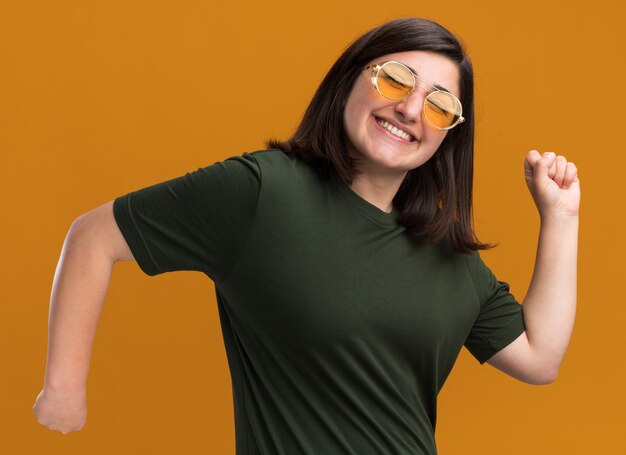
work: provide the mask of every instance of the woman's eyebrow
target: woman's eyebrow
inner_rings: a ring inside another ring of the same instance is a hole
[[[449,93],[451,93],[450,90],[449,90],[442,86],[437,84],[430,84],[440,90],[445,91]],[[407,67],[417,75],[418,73],[416,70],[405,64]]]

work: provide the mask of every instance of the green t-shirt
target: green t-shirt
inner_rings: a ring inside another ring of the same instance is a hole
[[[396,222],[397,212],[386,213],[357,195],[334,173],[325,179],[301,158],[275,150],[257,150],[203,167],[179,177],[126,194],[114,200],[114,216],[140,268],[150,276],[177,270],[201,271],[214,281],[221,326],[232,380],[237,455],[436,454],[435,433],[437,397],[463,345],[481,364],[524,332],[522,307],[510,292],[508,284],[497,280],[478,254],[466,255],[410,237],[405,228]]]

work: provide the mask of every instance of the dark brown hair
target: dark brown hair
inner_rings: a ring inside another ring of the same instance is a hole
[[[271,137],[265,142],[266,147],[297,155],[311,164],[318,172],[328,175],[331,165],[349,186],[358,172],[348,150],[349,140],[344,128],[343,111],[353,86],[362,69],[371,61],[386,54],[417,50],[434,52],[446,57],[456,64],[460,75],[460,95],[465,121],[449,131],[435,154],[424,164],[408,172],[393,200],[393,206],[398,213],[397,221],[412,235],[420,237],[434,244],[446,243],[460,253],[468,254],[476,250],[492,248],[497,245],[479,243],[472,228],[472,188],[473,184],[474,112],[473,68],[463,46],[452,33],[440,25],[428,19],[409,17],[389,21],[367,32],[352,43],[337,60],[321,82],[293,136],[284,142]]]

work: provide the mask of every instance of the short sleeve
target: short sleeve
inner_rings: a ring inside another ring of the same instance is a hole
[[[480,311],[469,333],[464,345],[479,362],[483,364],[496,353],[520,336],[525,330],[522,306],[509,291],[509,284],[498,280],[482,260],[478,252],[466,256],[468,266],[480,304]]]
[[[254,219],[261,182],[260,170],[253,154],[245,152],[242,156],[234,156],[169,180],[128,193],[115,199],[113,205],[114,217],[141,270],[151,276],[171,271],[188,270],[204,272],[214,281],[226,275],[234,265],[242,252]]]

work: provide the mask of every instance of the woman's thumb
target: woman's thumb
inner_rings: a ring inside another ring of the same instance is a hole
[[[535,150],[531,150],[528,154],[525,163],[525,173],[527,181],[531,178],[535,179],[540,178],[548,177],[549,170],[554,163],[557,156],[552,152],[547,152],[541,155]]]
[[[533,178],[534,172],[533,170],[537,162],[541,157],[538,151],[532,150],[528,152],[525,158],[524,165],[524,171],[527,184],[530,183],[531,179]]]

